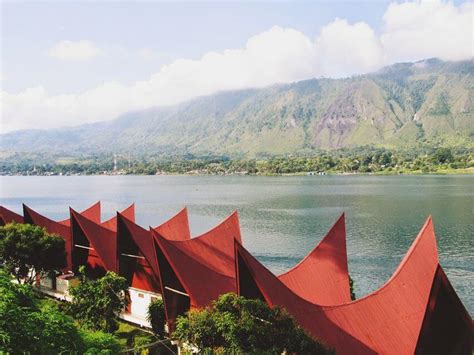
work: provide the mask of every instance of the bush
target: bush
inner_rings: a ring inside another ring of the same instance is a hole
[[[111,334],[106,333],[101,331],[93,331],[81,330],[80,333],[84,344],[85,354],[114,354],[119,353],[121,349],[119,342],[117,338]]]
[[[153,332],[157,335],[161,337],[164,335],[165,317],[165,313],[164,304],[162,299],[156,299],[149,304],[147,315],[147,319],[150,323],[152,327]]]
[[[68,311],[79,323],[83,327],[93,330],[101,330],[109,332],[115,332],[118,328],[117,319],[121,311],[125,308],[128,303],[127,292],[128,287],[126,279],[112,272],[108,272],[105,276],[97,280],[89,280],[83,277],[81,282],[77,286],[70,289],[70,293],[73,298],[71,303],[67,305]]]
[[[82,340],[72,319],[59,311],[56,307],[49,306],[42,310],[37,307],[38,301],[35,297],[30,285],[20,285],[12,283],[10,278],[0,271],[0,353],[13,353],[49,354],[56,353],[77,353],[82,351],[83,347]]]
[[[220,296],[211,306],[201,310],[190,310],[185,317],[178,317],[177,324],[173,337],[184,343],[194,346],[204,353],[219,351],[234,353],[265,354],[278,354],[284,352],[303,354],[309,353],[314,354],[325,354],[329,351],[322,345],[307,335],[305,331],[296,324],[294,320],[284,309],[277,307],[270,308],[265,302],[258,300],[249,300],[231,293]]]
[[[60,354],[81,352],[84,348],[83,345],[83,341],[75,324],[72,318],[62,313],[55,307],[48,306],[42,309],[42,311],[36,314],[38,322],[43,325],[39,331],[41,335],[42,341],[44,343],[42,351],[45,354],[51,354],[56,353]]]

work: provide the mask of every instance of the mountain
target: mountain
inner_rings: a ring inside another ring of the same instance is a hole
[[[457,62],[444,62],[435,58],[418,62],[395,64],[375,73],[342,79],[314,79],[288,84],[275,85],[267,88],[230,91],[199,98],[171,107],[154,108],[125,114],[111,121],[59,129],[18,131],[0,135],[0,150],[4,152],[98,153],[103,152],[125,153],[200,154],[243,156],[281,155],[310,153],[315,150],[362,146],[370,144],[389,147],[404,147],[420,143],[430,143],[452,145],[472,144],[474,135],[474,60]]]

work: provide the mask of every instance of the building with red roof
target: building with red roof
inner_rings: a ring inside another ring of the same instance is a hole
[[[399,354],[430,353],[425,350],[445,349],[449,354],[456,350],[462,353],[470,353],[470,343],[472,335],[472,320],[446,278],[439,263],[433,224],[430,216],[398,268],[388,282],[378,290],[358,300],[339,305],[323,306],[309,302],[297,295],[252,256],[240,243],[236,243],[237,286],[239,294],[246,297],[262,299],[272,306],[284,307],[310,335],[336,350],[339,354]],[[427,334],[438,334],[439,338],[427,338]]]
[[[155,239],[165,308],[169,329],[173,330],[176,317],[183,314],[191,308],[201,308],[208,305],[222,294],[236,291],[234,257],[234,240],[241,241],[239,221],[237,212],[234,212],[222,222],[208,232],[186,241],[172,241],[162,237],[156,230],[151,230]]]
[[[169,240],[173,240],[178,241],[191,239],[190,227],[189,226],[188,212],[186,206],[175,215],[157,227],[153,228],[158,234]]]
[[[27,223],[45,228],[48,233],[56,234],[62,237],[65,241],[65,247],[67,260],[65,271],[69,271],[73,270],[72,255],[72,249],[73,245],[70,224],[71,226],[70,219],[59,221],[55,221],[47,217],[40,214],[24,204],[23,205],[24,223]],[[100,201],[79,213],[84,217],[94,221],[100,221],[101,208]]]
[[[66,241],[69,270],[76,270],[81,265],[86,265],[90,276],[99,277],[107,271],[114,271],[125,277],[129,282],[130,306],[123,316],[128,320],[144,325],[148,305],[154,298],[163,297],[169,330],[174,330],[176,317],[190,309],[203,308],[223,294],[233,292],[248,298],[260,299],[272,306],[284,307],[309,334],[342,354],[398,354],[471,353],[471,342],[473,334],[472,320],[446,276],[439,262],[435,235],[431,217],[427,220],[394,274],[381,288],[355,301],[350,301],[344,214],[339,218],[319,244],[298,264],[280,276],[274,275],[243,247],[238,214],[234,213],[208,232],[191,239],[186,207],[159,227],[146,230],[135,223],[134,204],[105,222],[100,223],[100,202],[79,213],[70,208],[70,219],[57,222],[41,215],[25,205],[23,217],[0,206],[0,222],[17,221],[43,226],[48,232],[60,234]]]
[[[6,224],[14,222],[17,223],[24,223],[24,221],[23,216],[20,215],[2,206],[0,206],[0,226],[2,226]]]
[[[346,246],[345,215],[342,214],[317,246],[309,253],[296,265],[289,270],[278,277],[280,281],[295,293],[305,300],[322,305],[333,305],[345,303],[351,301]]]

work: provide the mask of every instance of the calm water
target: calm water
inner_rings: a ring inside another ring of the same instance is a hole
[[[322,238],[341,212],[346,212],[349,262],[350,272],[355,281],[356,293],[359,297],[378,288],[390,277],[428,216],[433,214],[441,262],[455,288],[471,314],[474,308],[474,176],[350,176],[296,177],[138,176],[95,176],[91,177],[0,177],[0,203],[20,213],[22,202],[55,219],[68,218],[68,205],[80,210],[101,199],[105,217],[112,216],[114,210],[124,208],[131,202],[136,202],[137,222],[144,226],[156,226],[174,214],[184,205],[188,206],[192,231],[196,235],[205,231],[234,210],[239,210],[245,246],[261,261],[275,273],[280,273],[295,264]]]

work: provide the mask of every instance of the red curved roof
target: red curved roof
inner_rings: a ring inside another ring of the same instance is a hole
[[[271,306],[278,305],[286,308],[309,333],[334,348],[339,354],[365,354],[376,353],[411,354],[415,352],[426,311],[430,305],[430,296],[439,266],[436,243],[431,216],[426,222],[402,262],[388,282],[378,290],[361,299],[338,306],[322,306],[310,303],[298,296],[290,290],[244,249],[241,245],[237,244],[238,289],[240,294],[260,294]],[[464,310],[454,306],[450,311],[459,314],[461,318],[470,318]],[[244,275],[250,275],[250,280],[245,278]]]
[[[222,294],[236,291],[235,282],[235,270],[233,260],[234,248],[233,246],[234,242],[233,237],[223,236],[217,236],[213,247],[199,239],[179,242],[168,240],[159,235],[156,231],[152,230],[158,247],[171,266],[176,276],[186,291],[189,296],[191,307],[200,308],[208,305]]]
[[[115,231],[105,227],[92,221],[78,213],[71,208],[70,209],[71,220],[79,226],[85,236],[102,263],[106,270],[117,272],[117,235]],[[73,244],[76,249],[77,239],[73,231]]]
[[[350,293],[346,247],[345,219],[343,213],[319,244],[299,263],[291,269],[278,277],[284,284],[299,296],[311,302],[323,305],[334,305],[344,303],[351,301]]]
[[[24,223],[24,221],[23,216],[20,215],[2,206],[0,206],[0,226],[3,225],[14,222],[19,223]]]
[[[161,288],[159,280],[159,273],[158,264],[153,236],[150,231],[144,229],[118,212],[117,217],[118,222],[117,229],[117,244],[119,259],[119,271],[121,275],[129,276],[127,278],[131,282],[131,286],[137,288],[155,292],[161,292]]]
[[[101,203],[100,201],[96,202],[96,203],[80,213],[83,216],[97,223],[100,223],[101,215]],[[70,218],[58,222],[65,225],[70,226]]]
[[[441,266],[439,265],[431,288],[430,295],[421,330],[418,339],[416,347],[416,354],[472,354],[472,346],[471,341],[474,331],[471,318],[449,281]]]
[[[27,223],[39,226],[44,227],[48,233],[52,233],[57,234],[67,239],[71,238],[70,237],[70,230],[69,226],[59,222],[53,220],[40,214],[27,206],[23,203],[23,209],[24,219],[25,223]]]
[[[204,238],[206,241],[210,239],[212,240],[214,236],[219,235],[227,237],[235,238],[240,242],[242,242],[238,213],[236,210],[216,226],[210,230],[200,235],[193,238],[193,240],[200,238]]]
[[[175,215],[168,220],[153,229],[157,232],[162,236],[169,240],[174,240],[178,241],[183,240],[187,240],[191,239],[189,224],[188,216],[188,212],[186,206]]]
[[[67,261],[66,270],[72,270],[72,242],[70,224],[70,219],[65,220],[58,222],[51,219],[40,214],[27,206],[23,203],[24,222],[36,225],[45,228],[47,232],[57,234],[64,238],[65,242],[65,248]],[[100,202],[98,202],[82,212],[81,215],[88,216],[95,220],[100,220]]]
[[[117,231],[117,215],[116,215],[105,221],[99,224],[102,224],[100,225],[108,229],[113,231]],[[128,219],[134,222],[135,222],[135,205],[134,203],[122,211],[120,213]]]
[[[172,241],[166,239],[154,230],[150,229],[154,236],[156,244],[161,282],[168,325],[170,329],[174,330],[174,321],[176,317],[191,308],[200,308],[208,305],[222,294],[236,291],[234,257],[235,259],[234,244],[235,239],[240,237],[240,230],[238,220],[238,214],[234,212],[216,227],[198,237],[184,241]]]

